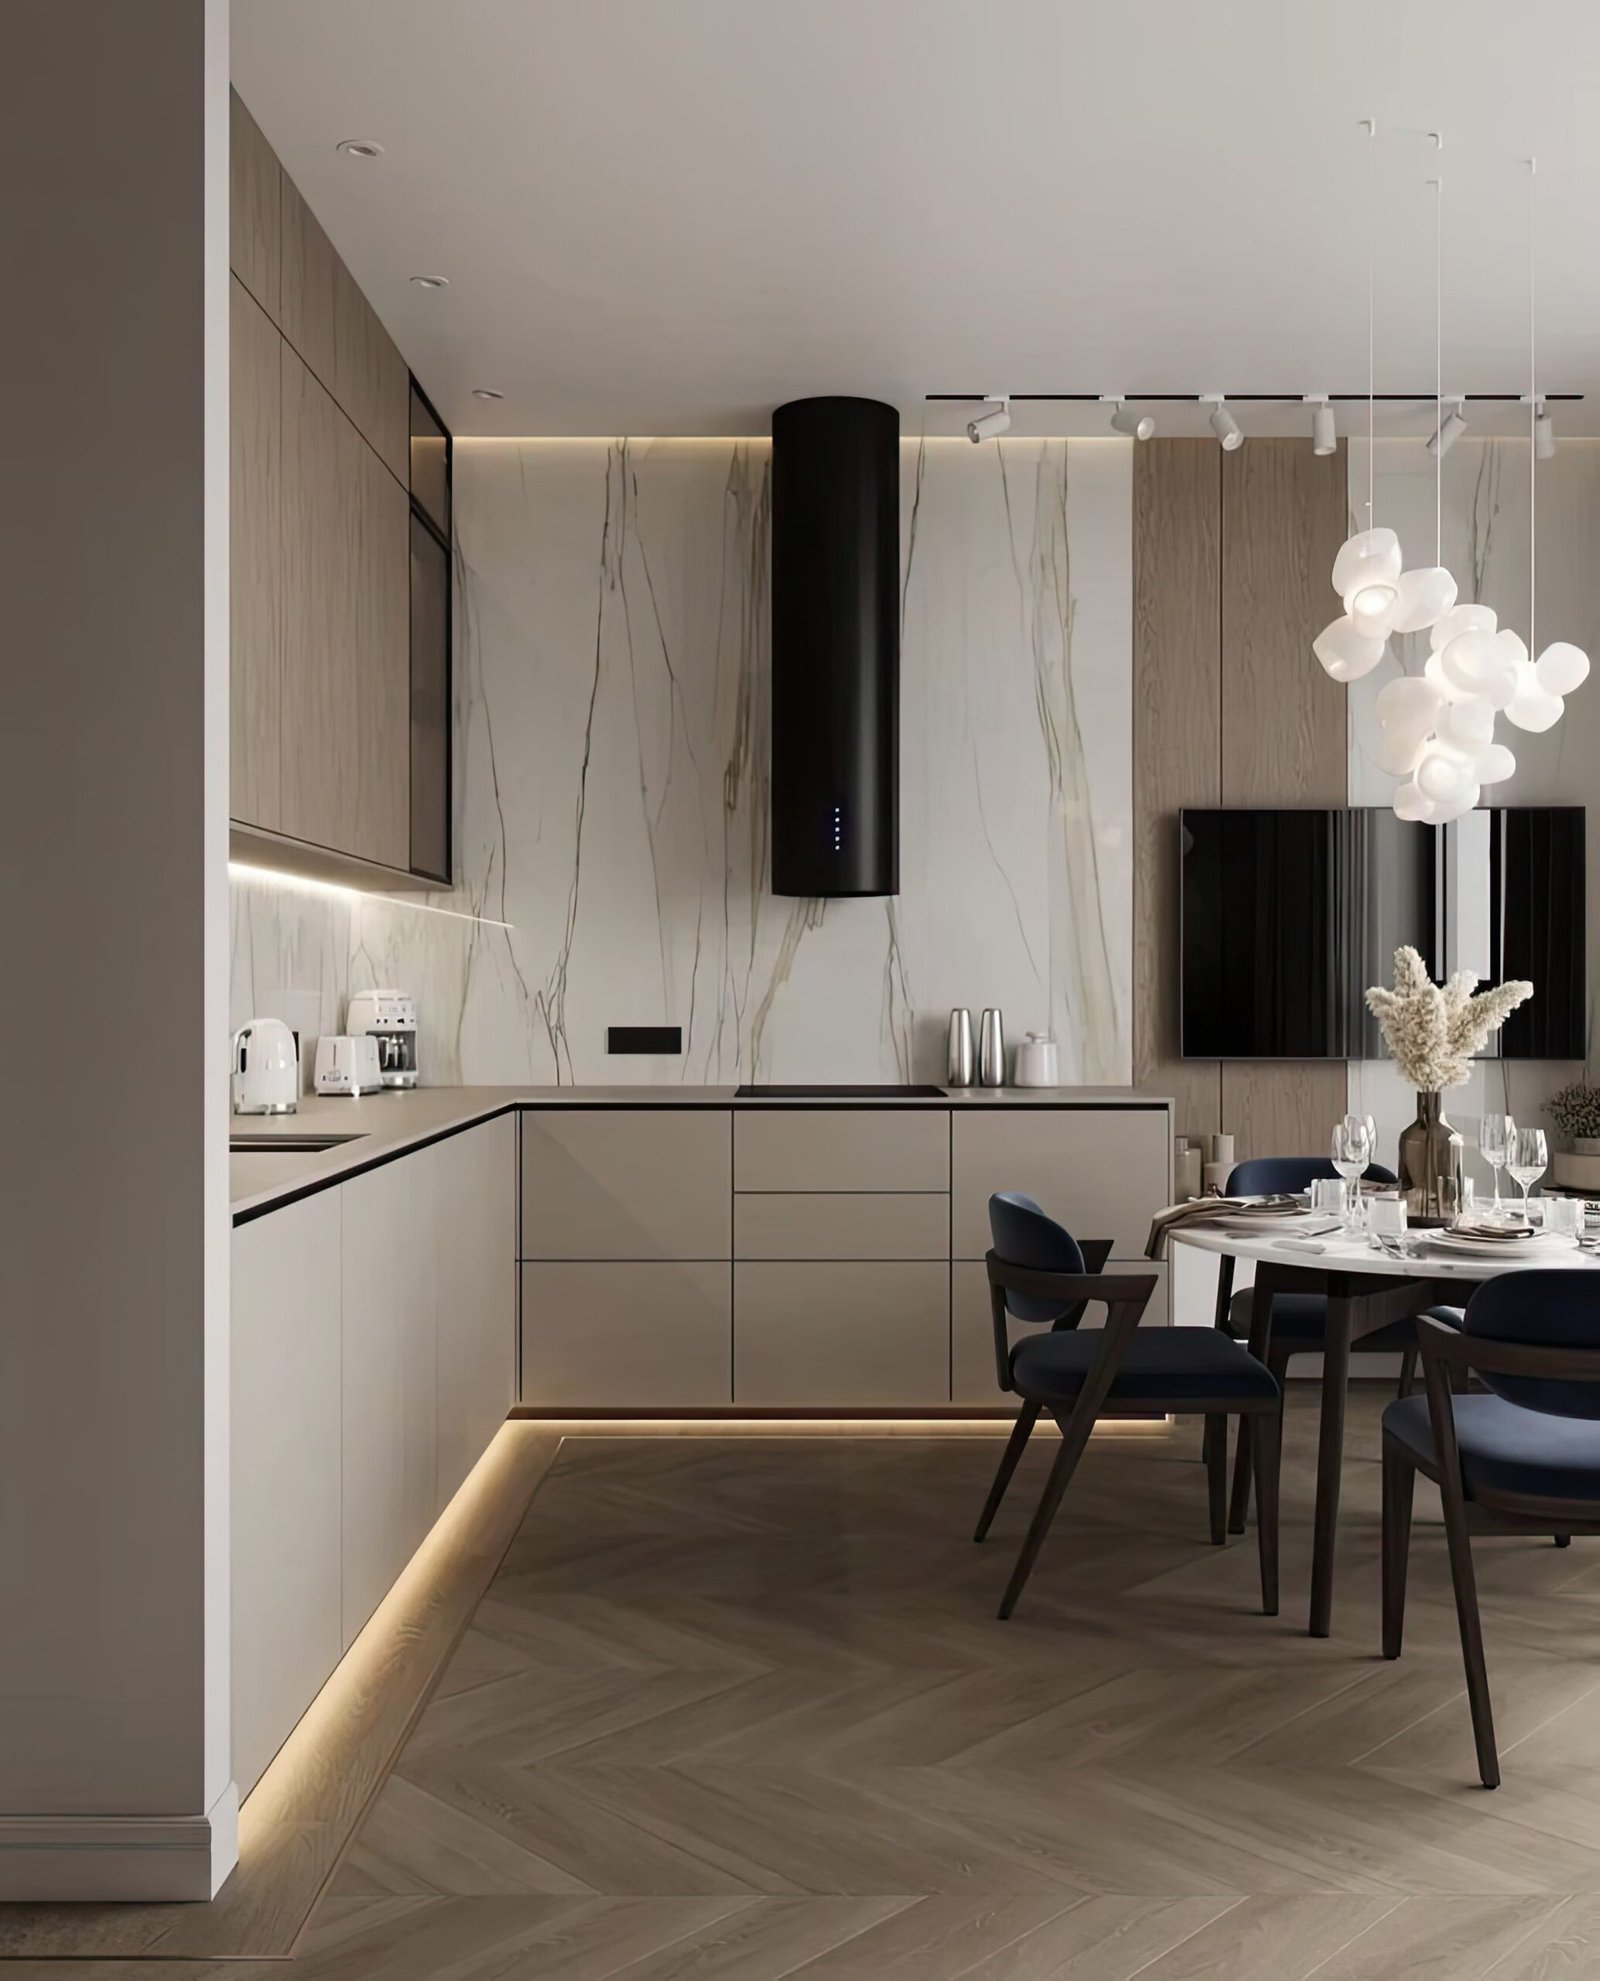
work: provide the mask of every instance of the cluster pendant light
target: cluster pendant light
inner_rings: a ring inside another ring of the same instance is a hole
[[[1512,752],[1494,739],[1497,713],[1527,732],[1549,729],[1563,714],[1563,698],[1586,679],[1590,662],[1580,649],[1558,641],[1532,662],[1527,644],[1512,630],[1499,628],[1493,609],[1476,603],[1457,604],[1457,584],[1442,562],[1442,455],[1463,424],[1459,412],[1443,416],[1441,308],[1442,182],[1436,179],[1436,437],[1430,448],[1436,465],[1436,564],[1407,572],[1396,532],[1373,524],[1373,276],[1369,249],[1368,294],[1369,403],[1367,528],[1348,538],[1335,559],[1332,582],[1346,609],[1312,644],[1315,655],[1331,678],[1348,684],[1379,665],[1391,634],[1429,632],[1430,653],[1421,675],[1404,675],[1382,687],[1375,701],[1379,729],[1373,757],[1384,771],[1402,780],[1392,803],[1401,819],[1443,824],[1475,808],[1483,787],[1508,780],[1517,766]],[[1534,336],[1532,254],[1530,245],[1530,503],[1540,438]]]

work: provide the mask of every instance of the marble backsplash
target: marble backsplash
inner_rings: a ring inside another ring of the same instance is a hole
[[[939,1078],[949,1006],[1000,1004],[1011,1034],[1052,1027],[1068,1082],[1121,1083],[1130,1077],[1131,879],[1131,443],[1116,441],[909,442],[902,447],[901,893],[893,899],[825,902],[772,897],[767,887],[768,451],[764,442],[460,442],[456,465],[458,888],[414,906],[236,874],[233,889],[233,1012],[282,1015],[308,1036],[338,1028],[350,990],[389,981],[418,996],[424,1076],[434,1081],[881,1080]],[[684,1054],[659,1061],[607,1056],[608,1025],[680,1024]]]

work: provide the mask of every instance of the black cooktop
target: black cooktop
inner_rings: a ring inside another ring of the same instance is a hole
[[[736,1089],[736,1099],[802,1099],[917,1098],[940,1099],[947,1097],[943,1088],[929,1084],[878,1083],[850,1085],[826,1084],[744,1084]]]

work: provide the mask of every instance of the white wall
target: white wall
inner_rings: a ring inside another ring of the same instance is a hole
[[[1461,600],[1487,603],[1526,639],[1529,631],[1529,448],[1527,442],[1461,439],[1444,459],[1442,479],[1442,560],[1457,578]],[[1559,441],[1555,459],[1538,464],[1538,641],[1572,640],[1600,661],[1600,441]],[[1501,721],[1498,733],[1518,758],[1517,776],[1486,795],[1490,803],[1587,805],[1589,989],[1591,1006],[1600,978],[1600,681],[1599,672],[1568,701],[1564,720],[1544,735],[1528,735]],[[1435,465],[1420,442],[1378,441],[1375,462],[1374,521],[1397,529],[1409,564],[1435,561]],[[1581,1069],[1565,1063],[1505,1062],[1481,1061],[1469,1085],[1446,1096],[1446,1112],[1471,1143],[1484,1110],[1509,1111],[1528,1125],[1551,1126],[1540,1110],[1551,1093]],[[1361,805],[1389,804],[1397,781],[1370,761],[1374,701],[1383,684],[1401,671],[1419,672],[1429,650],[1426,633],[1394,641],[1392,658],[1350,691],[1350,803]],[[1384,1159],[1392,1161],[1395,1136],[1414,1115],[1413,1095],[1388,1061],[1351,1064],[1350,1105],[1377,1118]],[[1365,441],[1351,441],[1349,452],[1352,527],[1364,526],[1369,457]],[[1480,1188],[1489,1185],[1490,1171],[1474,1167]],[[1330,588],[1330,619],[1339,609]]]
[[[817,902],[773,898],[767,889],[768,451],[764,443],[468,442],[457,447],[457,726],[462,808],[458,893],[442,906],[514,925],[508,929],[249,880],[234,883],[233,1017],[274,1012],[311,1034],[337,1028],[348,989],[387,978],[420,998],[425,1076],[437,1080],[670,1080],[939,1078],[949,1006],[1000,1004],[1011,1032],[1054,1026],[1067,1080],[1115,1083],[1128,1079],[1131,954],[1131,442],[903,445],[902,892],[892,900]],[[681,1024],[684,1058],[657,1062],[606,1057],[609,1023]]]
[[[6,272],[19,305],[6,315],[12,394],[0,491],[0,592],[6,603],[8,701],[0,764],[6,868],[6,1164],[0,1291],[0,1897],[206,1897],[233,1863],[233,1796],[228,1767],[226,1038],[227,594],[227,0],[21,0],[6,13],[8,60],[0,65],[0,171],[13,189]]]

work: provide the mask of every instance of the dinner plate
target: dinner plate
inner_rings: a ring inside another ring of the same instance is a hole
[[[1552,1233],[1536,1233],[1525,1239],[1482,1239],[1446,1230],[1428,1233],[1425,1243],[1430,1249],[1436,1248],[1450,1254],[1481,1260],[1496,1258],[1519,1259],[1543,1257],[1557,1251],[1577,1249],[1576,1238],[1567,1235]]]

